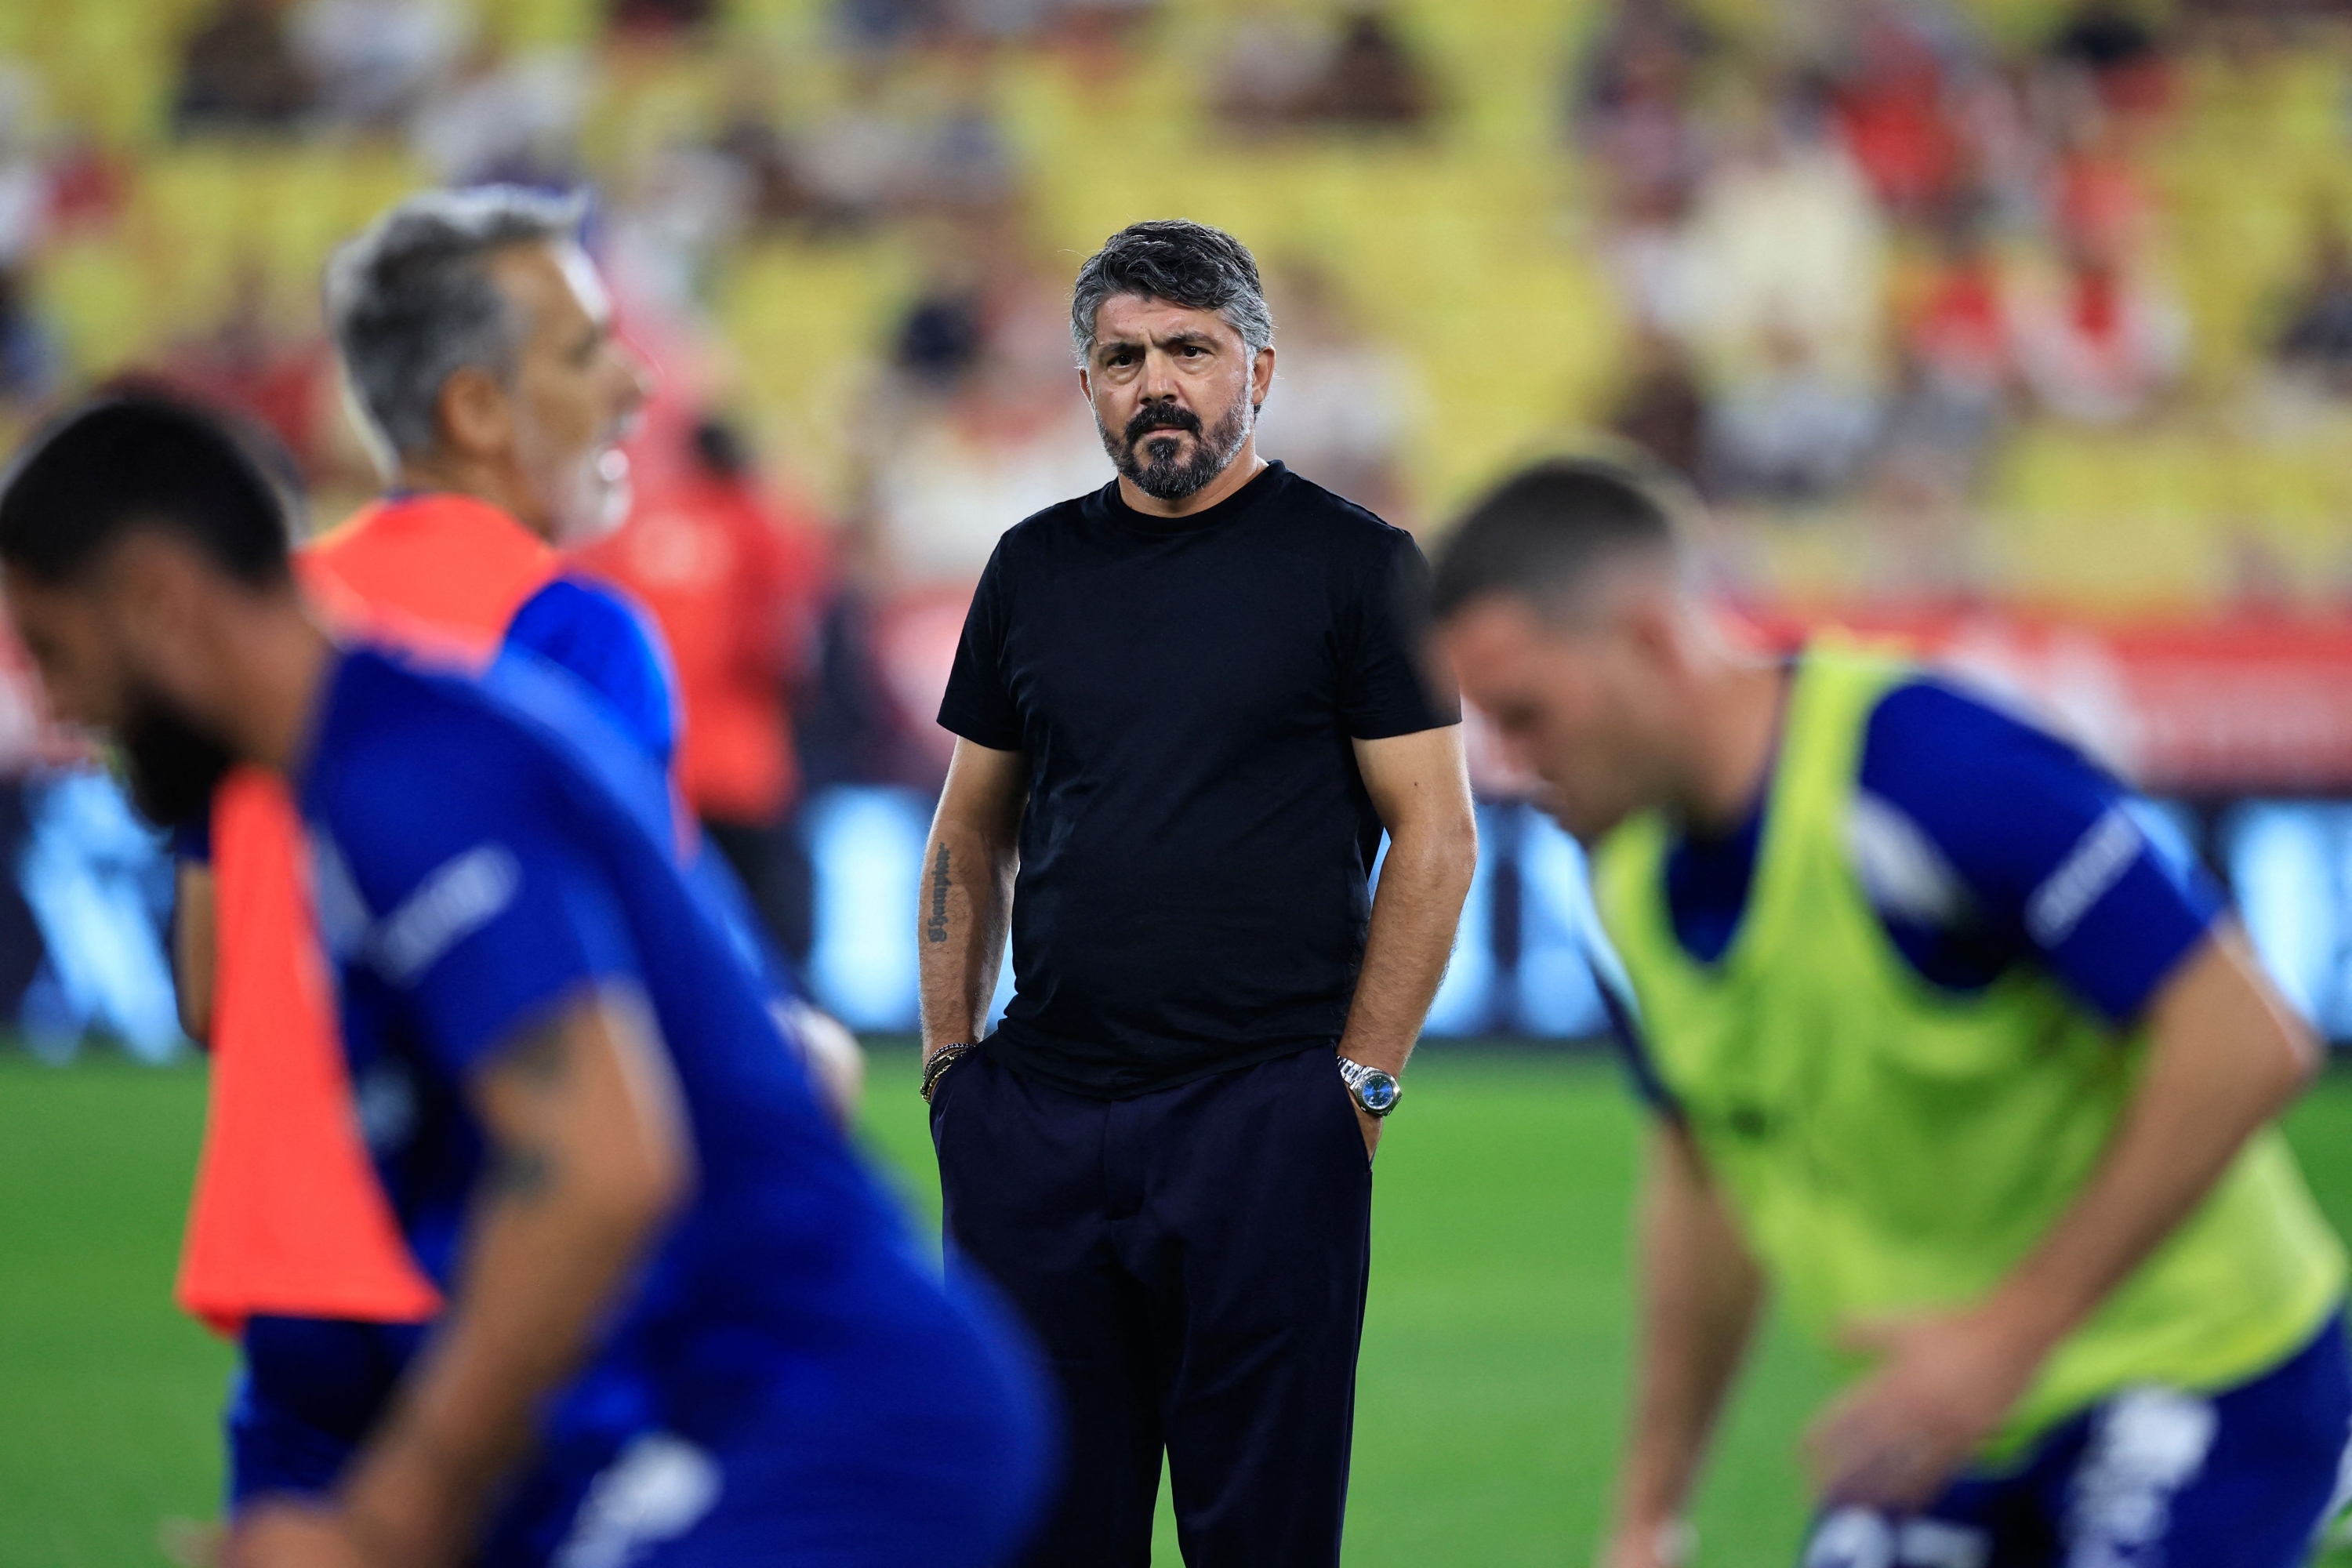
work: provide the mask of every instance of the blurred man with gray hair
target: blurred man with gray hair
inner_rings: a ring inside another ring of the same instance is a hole
[[[1080,268],[1071,310],[1079,379],[1119,478],[1005,532],[976,591],[939,721],[959,737],[925,859],[919,912],[926,1074],[950,1247],[991,1272],[1027,1317],[1060,1374],[1069,1432],[1058,1515],[1026,1563],[1082,1568],[1147,1563],[1163,1452],[1188,1563],[1301,1568],[1339,1563],[1369,1246],[1371,1153],[1452,944],[1476,847],[1455,702],[1423,687],[1413,651],[1427,573],[1410,536],[1255,453],[1255,416],[1274,380],[1273,329],[1253,258],[1231,235],[1181,220],[1131,226]],[[1009,926],[1017,988],[1001,1027],[982,1038]],[[1369,879],[1384,828],[1390,840],[1375,898]]]
[[[643,369],[612,332],[611,304],[595,267],[577,240],[581,202],[509,187],[425,193],[401,204],[335,255],[326,274],[326,309],[353,405],[397,491],[465,494],[497,506],[534,533],[559,546],[575,545],[615,527],[627,509],[627,462],[618,448],[647,392]]]

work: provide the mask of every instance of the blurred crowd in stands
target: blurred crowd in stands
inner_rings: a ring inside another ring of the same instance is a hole
[[[1621,371],[1600,421],[1720,497],[1801,504],[1865,493],[1909,507],[1967,497],[2001,435],[2021,418],[2112,427],[2161,416],[2189,359],[2189,309],[2166,265],[2163,209],[2145,154],[2178,110],[2181,50],[2263,47],[2254,12],[2201,20],[2193,3],[2164,16],[2133,0],[2074,0],[2030,47],[1996,48],[1963,9],[1935,0],[1862,0],[1785,8],[1766,33],[1730,31],[1689,0],[1611,0],[1562,22],[1565,139],[1590,180],[1582,229],[1615,288]],[[817,107],[799,101],[789,64],[751,50],[727,75],[713,124],[614,169],[596,166],[598,84],[642,53],[694,47],[719,25],[717,0],[609,0],[604,47],[507,48],[463,0],[200,0],[177,38],[167,123],[177,139],[370,139],[399,144],[425,178],[601,185],[600,247],[639,316],[690,323],[719,258],[748,238],[918,230],[924,271],[887,339],[888,383],[859,393],[857,449],[872,478],[855,507],[889,569],[925,578],[966,578],[1003,521],[1101,470],[1068,388],[1057,317],[1063,258],[1037,255],[1024,146],[1004,121],[994,82],[1007,51],[1055,51],[1107,82],[1160,26],[1158,0],[838,0],[822,34],[847,84]],[[1400,12],[1349,6],[1242,10],[1200,78],[1212,116],[1234,140],[1433,135],[1474,82],[1439,68]],[[1414,516],[1393,456],[1419,394],[1413,364],[1368,333],[1327,258],[1276,258],[1287,380],[1268,434],[1369,502]],[[102,223],[136,169],[43,113],[37,73],[16,63],[0,69],[0,402],[36,406],[58,387],[61,360],[28,276],[58,233]],[[167,353],[184,379],[247,405],[284,435],[312,473],[363,483],[359,452],[339,442],[314,336],[276,312],[258,277]],[[2315,195],[2302,276],[2277,278],[2264,349],[2291,395],[2352,397],[2352,264],[2345,211]]]
[[[1158,0],[844,0],[828,17],[827,45],[846,65],[845,91],[816,115],[796,115],[786,71],[756,58],[728,77],[714,129],[667,141],[616,179],[593,163],[595,84],[632,54],[696,49],[715,18],[709,0],[614,0],[603,48],[503,49],[461,0],[203,0],[177,36],[166,134],[180,145],[340,142],[395,145],[425,177],[452,184],[498,181],[597,190],[592,241],[618,292],[624,326],[658,371],[661,389],[635,452],[640,505],[629,527],[593,555],[659,613],[677,647],[689,713],[686,780],[707,814],[748,824],[775,821],[808,778],[935,783],[945,752],[927,721],[965,598],[999,531],[1030,511],[1106,481],[1111,472],[1071,374],[1064,271],[1024,228],[1024,160],[995,109],[992,73],[1006,49],[1059,51],[1082,73],[1114,79],[1155,26]],[[814,246],[887,228],[915,234],[922,269],[875,346],[877,373],[845,392],[856,477],[827,516],[722,413],[724,356],[699,299],[716,258],[748,239],[779,237]],[[321,526],[375,482],[367,454],[340,411],[333,366],[313,314],[289,309],[255,261],[242,266],[219,311],[110,371],[159,381],[242,410],[277,436],[320,500]],[[1358,330],[1350,304],[1315,258],[1268,257],[1282,327],[1282,393],[1269,411],[1265,445],[1311,474],[1388,513],[1411,510],[1393,453],[1419,392],[1411,363]],[[25,281],[65,229],[105,226],[137,172],[135,150],[104,151],[45,113],[36,72],[0,64],[0,401],[18,430],[70,380]],[[1414,133],[1437,110],[1432,73],[1380,9],[1244,24],[1234,29],[1214,110],[1245,134]],[[910,59],[948,85],[937,98],[908,90]]]
[[[1643,351],[1612,420],[1614,429],[1718,495],[1808,501],[1869,486],[1912,505],[1966,497],[1995,441],[2018,418],[2118,426],[2160,416],[2182,378],[2189,345],[2188,309],[2163,267],[2162,211],[2145,156],[2178,107],[2176,38],[2127,0],[2079,0],[2030,52],[1996,53],[1953,12],[1904,0],[1859,0],[1817,39],[1759,71],[1680,0],[1622,0],[1584,52],[1573,83],[1570,123],[1603,179],[1599,230]],[[2352,390],[2352,279],[2343,213],[2321,200],[2309,211],[2305,276],[2283,280],[2265,348],[2284,390],[2333,399]],[[2279,21],[2251,13],[2203,27],[2203,47],[2275,47]]]
[[[1716,33],[1674,0],[1625,0],[1581,60],[1572,103],[1573,132],[1604,173],[1603,242],[1646,353],[1613,422],[1621,432],[1717,493],[1804,500],[1864,483],[1965,490],[2004,419],[2021,404],[2059,419],[2106,425],[2138,418],[2162,399],[2180,371],[2186,342],[2182,306],[2148,266],[2149,201],[2135,153],[2169,100],[2169,59],[2155,32],[2115,0],[2084,0],[2033,57],[2001,59],[1937,11],[1881,0],[1859,5],[1806,57],[1764,75],[1729,62]]]
[[[1475,32],[1442,3],[1219,5],[1213,25],[1164,0],[543,0],[595,16],[552,41],[514,23],[521,0],[85,0],[158,36],[153,113],[102,132],[43,76],[35,23],[0,24],[0,441],[81,385],[134,374],[236,407],[278,436],[330,526],[380,482],[343,411],[314,305],[316,261],[406,184],[505,181],[592,191],[591,240],[660,387],[635,446],[637,510],[593,562],[640,595],[670,635],[688,708],[684,782],[794,953],[809,953],[814,893],[798,804],[834,784],[936,787],[946,738],[929,722],[971,583],[1005,526],[1111,475],[1071,372],[1066,293],[1080,229],[1047,168],[1154,115],[1180,121],[1182,155],[1224,167],[1339,147],[1452,154],[1466,201],[1494,202],[1470,129],[1506,62],[1447,48]],[[2343,51],[2329,0],[2027,0],[1999,14],[1950,0],[1824,0],[1758,8],[1694,0],[1507,0],[1541,16],[1550,105],[1526,123],[1557,184],[1525,231],[1600,280],[1571,335],[1608,367],[1585,393],[1526,422],[1628,443],[1767,528],[1845,509],[1948,542],[2020,432],[2159,430],[2189,397],[2198,321],[2173,259],[2183,223],[2151,150],[2179,144],[2200,70],[2261,80],[2261,60]],[[1259,242],[1280,343],[1260,449],[1411,528],[1456,503],[1416,469],[1438,404],[1430,332],[1402,316],[1452,305],[1381,297],[1360,247],[1298,240],[1311,224]],[[2338,193],[2293,191],[2300,262],[2268,268],[2241,353],[2268,418],[2352,406],[2352,216]],[[112,237],[173,230],[139,194],[171,166],[181,207],[238,198],[240,163],[331,149],[313,213],[266,212],[299,259],[238,250],[200,313],[107,336],[157,274],[108,267]],[[0,756],[16,767],[58,750],[22,701],[0,706]],[[1045,68],[1097,118],[1050,119],[1006,82]],[[805,292],[815,304],[747,346],[736,324]],[[790,418],[746,390],[782,377],[807,390]],[[1455,336],[1444,354],[1510,359],[1522,345]],[[1139,80],[1192,100],[1110,107]],[[1149,205],[1160,162],[1118,168]],[[1395,246],[1450,244],[1400,219]]]
[[[2056,0],[2003,42],[1954,0],[1837,0],[1732,26],[1696,0],[1602,0],[1559,11],[1561,135],[1579,184],[1572,228],[1612,286],[1611,387],[1584,415],[1725,499],[1786,507],[1856,500],[1897,511],[1963,505],[2020,421],[2125,428],[2165,416],[2191,357],[2190,310],[2165,243],[2168,212],[2147,154],[2182,111],[2184,58],[2278,48],[2298,21],[2217,1]],[[1042,247],[1032,165],[1057,154],[1009,124],[1000,84],[1007,61],[1052,54],[1104,93],[1170,29],[1160,0],[834,0],[799,47],[824,53],[826,91],[791,50],[738,47],[719,0],[602,0],[602,44],[518,47],[467,0],[186,0],[172,37],[166,135],[181,143],[299,142],[395,146],[421,179],[595,186],[599,247],[642,328],[672,331],[684,356],[713,357],[704,306],[714,278],[745,245],[904,234],[919,263],[897,320],[873,334],[887,374],[842,392],[859,477],[824,497],[860,564],[915,581],[966,581],[1003,521],[1103,472],[1069,385],[1058,316],[1068,257]],[[1479,61],[1439,58],[1416,7],[1373,5],[1233,7],[1195,76],[1212,153],[1303,138],[1439,139],[1479,85]],[[1270,255],[1286,363],[1267,435],[1296,465],[1412,523],[1431,503],[1402,479],[1397,451],[1425,398],[1419,365],[1382,337],[1341,256]],[[60,239],[109,224],[138,174],[139,149],[102,143],[47,108],[36,67],[0,59],[0,411],[38,407],[68,376],[36,274]],[[314,327],[253,271],[218,312],[144,357],[265,418],[332,493],[365,488],[365,458],[341,427]],[[2326,402],[2352,399],[2352,249],[2336,197],[2311,194],[2300,272],[2266,280],[2266,395]],[[693,51],[724,58],[694,124],[615,155],[602,118],[614,82]]]

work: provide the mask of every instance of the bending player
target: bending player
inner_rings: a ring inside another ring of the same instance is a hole
[[[2259,973],[2213,889],[2148,839],[2145,803],[2051,736],[1917,670],[1820,641],[1787,664],[1744,658],[1718,638],[1689,591],[1665,508],[1638,482],[1604,465],[1562,463],[1523,473],[1479,506],[1448,542],[1436,572],[1441,644],[1473,698],[1549,786],[1551,808],[1595,849],[1596,900],[1639,1008],[1637,1076],[1661,1111],[1641,1223],[1643,1350],[1611,1568],[1658,1568],[1687,1552],[1682,1511],[1769,1283],[1806,1329],[1871,1363],[1806,1438],[1822,1506],[1806,1568],[2155,1564],[2277,1568],[2301,1563],[2335,1492],[2352,1407],[2341,1309],[2346,1265],[2272,1122],[2314,1070],[2315,1047]]]
[[[292,784],[312,842],[320,922],[341,978],[343,1046],[378,1176],[392,1196],[404,1239],[450,1303],[328,1502],[260,1502],[242,1515],[229,1552],[242,1568],[444,1564],[992,1563],[1014,1549],[1040,1484],[1034,1394],[989,1309],[929,1277],[792,1056],[772,1048],[761,988],[676,867],[660,781],[572,689],[518,668],[515,702],[359,645],[340,648],[310,618],[291,580],[280,503],[236,444],[200,415],[155,401],[117,400],[84,409],[42,437],[0,493],[0,548],[9,606],[60,716],[112,732],[154,801],[195,803],[233,760],[270,766]]]

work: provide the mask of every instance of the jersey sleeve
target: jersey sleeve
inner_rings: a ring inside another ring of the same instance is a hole
[[[1000,541],[973,594],[938,717],[939,725],[978,745],[999,751],[1020,751],[1024,742],[1023,726],[1007,675],[1005,656],[1004,545]]]
[[[1860,781],[1864,791],[1916,825],[1965,890],[1969,919],[1988,940],[2047,967],[2084,1003],[2118,1026],[2134,1020],[2187,953],[2200,942],[2223,906],[2222,892],[2189,856],[2167,844],[2155,807],[2071,746],[2036,725],[1939,681],[1921,681],[1899,688],[1882,700],[1870,722]]]
[[[601,583],[568,576],[556,578],[524,604],[509,625],[503,646],[536,655],[569,671],[602,699],[623,731],[663,767],[668,767],[677,743],[680,728],[676,682],[666,644],[648,616],[619,591]]]
[[[1342,643],[1341,711],[1349,736],[1372,741],[1455,724],[1461,718],[1458,696],[1449,688],[1435,688],[1421,656],[1422,638],[1428,623],[1432,589],[1428,563],[1409,534],[1390,528],[1383,531],[1382,547],[1351,587],[1354,598],[1346,614],[1353,634]]]
[[[434,1060],[453,1078],[463,1078],[568,999],[592,988],[615,983],[644,984],[617,886],[551,791],[533,791],[529,770],[505,767],[509,758],[492,747],[473,750],[463,768],[441,754],[385,764],[411,777],[372,780],[364,813],[337,813],[354,820],[329,823],[339,864],[321,879],[347,874],[369,915],[361,960],[398,999]]]

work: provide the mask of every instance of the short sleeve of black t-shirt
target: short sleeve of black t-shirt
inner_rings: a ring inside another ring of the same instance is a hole
[[[1000,574],[1002,547],[992,553],[973,593],[938,721],[941,726],[978,745],[1002,751],[1020,750],[1022,742],[1021,721],[1004,678],[1003,665],[1003,643]]]
[[[1349,736],[1364,741],[1389,738],[1460,721],[1459,700],[1449,681],[1440,687],[1422,652],[1432,591],[1430,566],[1411,536],[1399,530],[1386,528],[1366,563],[1366,574],[1352,597],[1357,624],[1343,658],[1342,715]]]
[[[1076,1091],[1116,1098],[1336,1040],[1350,999],[1369,916],[1369,874],[1382,832],[1357,769],[1353,745],[1458,722],[1458,700],[1426,682],[1418,647],[1428,600],[1428,567],[1410,536],[1276,464],[1220,505],[1185,520],[1155,520],[1127,509],[1114,486],[1030,518],[1002,539],[976,590],[939,718],[944,727],[981,746],[1024,752],[1031,776],[1013,921],[1016,994],[992,1046],[1014,1067]]]

